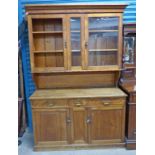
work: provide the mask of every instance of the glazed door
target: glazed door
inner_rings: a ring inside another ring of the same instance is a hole
[[[33,117],[35,124],[33,124],[34,126],[35,139],[35,143],[39,143],[41,144],[48,143],[53,145],[64,144],[68,144],[69,142],[70,126],[69,122],[70,118],[69,110],[65,109],[52,109],[48,110],[42,110],[34,111],[33,113]]]
[[[121,22],[122,18],[120,14],[90,14],[86,16],[85,30],[86,29],[86,40],[85,44],[86,54],[86,59],[87,69],[93,69],[97,70],[108,69],[118,69],[121,67],[121,63],[122,37],[122,29]]]
[[[67,64],[66,57],[67,59],[66,50],[66,20],[65,15],[33,15],[28,17],[29,31],[30,48],[31,52],[30,51],[31,57],[31,64],[32,72],[43,72],[64,70],[67,69]]]
[[[67,36],[68,40],[67,44],[68,58],[68,69],[71,70],[80,70],[84,69],[85,64],[84,63],[84,42],[83,44],[84,38],[84,17],[83,15],[69,14],[71,15],[67,15]]]
[[[136,37],[135,33],[131,34],[133,33],[129,34],[131,33],[127,34],[128,35],[124,36],[124,52],[123,59],[124,67],[135,67],[136,65]]]

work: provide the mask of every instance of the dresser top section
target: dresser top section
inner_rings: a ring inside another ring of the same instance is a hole
[[[115,4],[111,3],[85,3],[79,4],[81,3],[76,3],[72,4],[68,3],[69,4],[29,4],[25,5],[25,7],[27,14],[32,14],[41,13],[43,14],[48,12],[51,13],[53,12],[50,12],[52,10],[80,10],[78,9],[82,10],[80,12],[76,12],[76,13],[80,13],[84,11],[85,10],[87,10],[89,12],[88,10],[92,10],[99,9],[103,10],[103,12],[106,12],[106,10],[113,10],[113,12],[123,12],[123,11],[128,4],[126,3],[117,3],[119,4],[113,3]],[[69,13],[68,11],[67,13]]]
[[[36,90],[30,98],[31,99],[52,99],[73,98],[86,98],[103,97],[125,97],[127,96],[123,91],[118,88],[87,88],[83,89],[58,89],[40,90]]]

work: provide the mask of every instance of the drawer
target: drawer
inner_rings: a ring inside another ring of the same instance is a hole
[[[55,108],[68,107],[68,103],[67,100],[55,100],[51,99],[53,100],[32,100],[31,102],[32,108]]]
[[[125,99],[120,99],[120,98],[118,99],[114,98],[116,99],[112,98],[95,98],[90,99],[76,99],[71,101],[71,105],[74,107],[109,107],[113,106],[111,107],[118,106],[123,106],[125,103]]]
[[[102,98],[98,99],[95,99],[89,100],[89,103],[88,101],[87,106],[94,107],[101,107],[99,108],[108,107],[118,107],[119,105],[119,107],[124,105],[125,101],[124,99],[120,99],[108,98]]]

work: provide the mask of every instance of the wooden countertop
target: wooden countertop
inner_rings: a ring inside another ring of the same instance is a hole
[[[30,98],[30,99],[34,100],[32,99],[52,99],[73,98],[83,98],[106,97],[125,97],[127,96],[121,89],[117,88],[86,88],[82,89],[60,89],[38,90],[35,91]]]

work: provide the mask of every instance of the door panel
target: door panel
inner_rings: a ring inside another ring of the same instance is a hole
[[[68,38],[68,47],[69,63],[69,69],[76,70],[80,70],[84,68],[84,51],[83,47],[84,33],[84,25],[83,21],[84,19],[83,15],[78,15],[72,14],[74,15],[68,15],[67,21],[68,23],[68,27],[67,25],[68,31],[67,30]]]
[[[86,143],[87,141],[86,136],[87,138],[87,132],[86,134],[87,130],[87,126],[85,120],[86,122],[86,116],[87,118],[86,113],[86,111],[84,110],[73,110],[73,117],[74,131],[73,130],[74,136],[74,143]]]
[[[96,143],[108,140],[120,140],[121,142],[122,134],[122,111],[121,109],[115,110],[116,109],[112,110],[93,110],[92,108],[91,115],[91,126],[90,133],[91,141],[92,143],[96,142]]]
[[[121,17],[119,15],[111,14],[87,14],[85,18],[87,22],[86,21],[85,27],[86,31],[85,35],[86,39],[85,45],[86,53],[86,65],[88,69],[101,69],[105,67],[117,67],[121,64],[120,63],[119,55],[121,51],[120,45],[121,41],[120,33],[121,29],[120,24]]]
[[[65,109],[55,109],[48,111],[38,111],[34,112],[35,126],[38,127],[33,129],[35,129],[35,133],[37,138],[36,139],[37,142],[43,142],[47,141],[50,142],[54,142],[53,144],[61,143],[62,144],[67,144],[69,140],[68,138],[69,136],[69,132],[68,134],[69,128],[67,123],[67,119],[69,116],[69,111]]]

